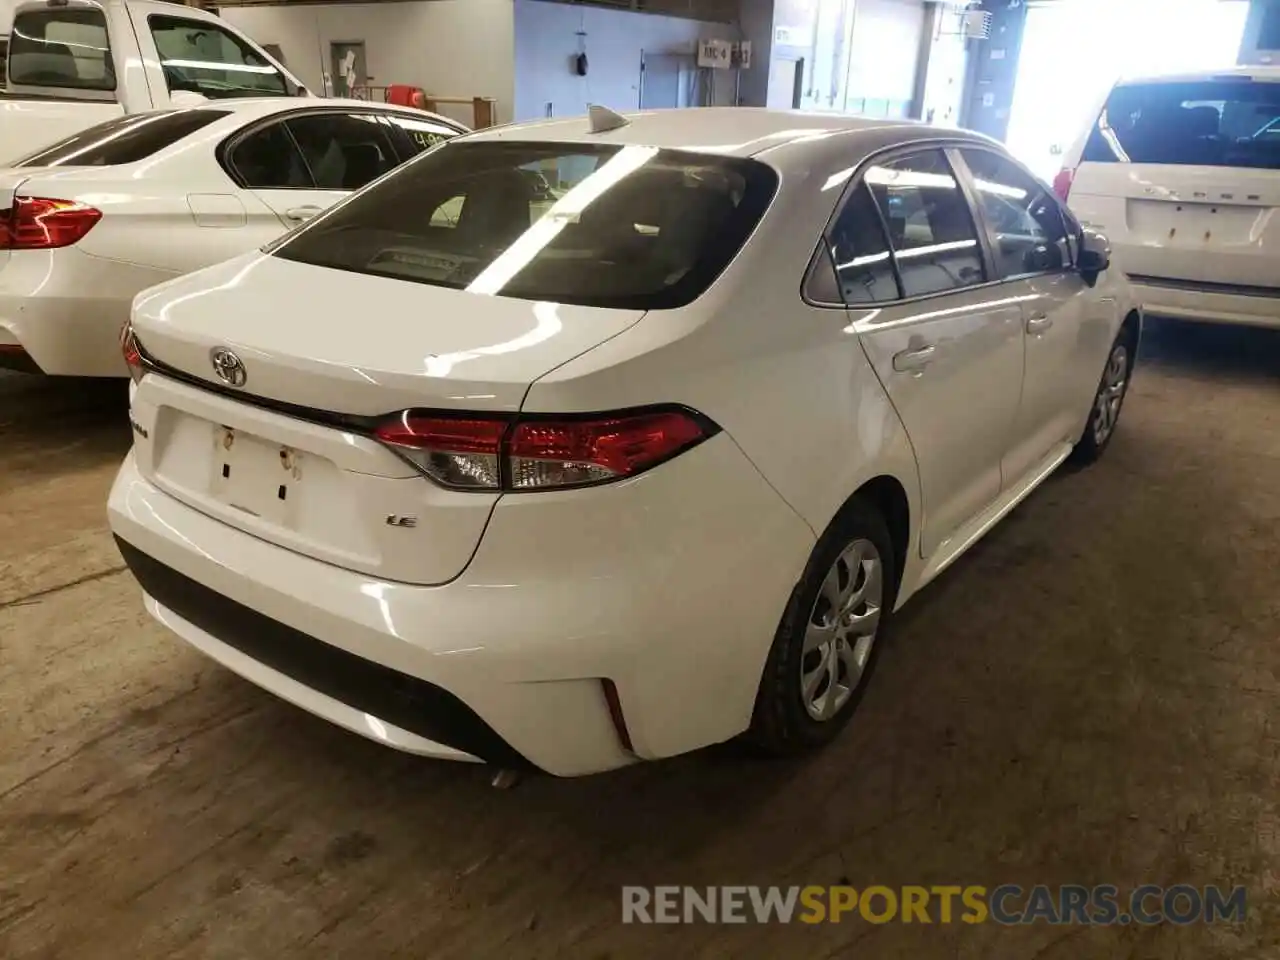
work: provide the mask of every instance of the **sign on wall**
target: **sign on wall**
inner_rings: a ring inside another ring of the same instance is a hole
[[[332,95],[338,97],[351,97],[368,84],[368,77],[366,72],[365,47],[364,41],[350,41],[348,42],[331,42],[330,47],[330,62],[332,73]]]
[[[787,46],[806,47],[812,45],[813,36],[812,30],[794,26],[780,26],[775,29],[774,43]]]
[[[729,69],[732,65],[732,43],[726,40],[712,39],[699,41],[697,62],[699,67],[708,67],[720,69]]]

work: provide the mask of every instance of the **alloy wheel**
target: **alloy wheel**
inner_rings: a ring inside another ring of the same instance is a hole
[[[1109,358],[1095,402],[1092,424],[1094,442],[1099,447],[1105,444],[1114,430],[1118,420],[1128,383],[1128,351],[1125,344],[1121,343],[1115,345]]]
[[[808,715],[819,722],[831,720],[849,700],[864,675],[878,631],[884,594],[884,569],[880,552],[870,540],[858,539],[849,544],[836,559],[823,581],[808,620],[801,658],[800,680],[802,699]]]

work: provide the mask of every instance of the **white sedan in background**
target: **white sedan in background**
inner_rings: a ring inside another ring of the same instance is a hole
[[[1138,343],[1140,316],[1101,236],[1082,230],[1046,188],[986,137],[924,126],[733,107],[541,122],[478,132],[430,152],[274,245],[151,290],[139,297],[122,341],[132,372],[133,446],[110,493],[109,521],[153,615],[188,642],[279,696],[384,744],[420,754],[580,774],[680,753],[745,733],[766,750],[788,753],[830,741],[857,708],[893,611],[958,557],[1072,454],[1087,463],[1112,440]]]
[[[41,150],[0,171],[0,365],[57,375],[125,376],[117,341],[134,296],[147,287],[259,247],[430,146],[467,131],[451,120],[423,111],[345,100],[258,98],[115,118]]]

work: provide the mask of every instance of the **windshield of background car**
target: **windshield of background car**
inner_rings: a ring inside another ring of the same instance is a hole
[[[147,158],[228,114],[225,110],[199,108],[179,111],[163,111],[122,116],[88,128],[50,146],[45,147],[11,165],[20,167],[75,166],[107,166],[133,163]]]
[[[550,143],[454,142],[434,149],[324,216],[272,252],[284,259],[352,272],[509,297],[631,309],[660,309],[684,305],[699,296],[733,259],[759,221],[777,188],[773,169],[755,161],[637,146]]]
[[[1280,83],[1255,81],[1246,77],[1204,81],[1143,83],[1116,86],[1088,141],[1083,160],[1095,162],[1122,162],[1280,169]]]

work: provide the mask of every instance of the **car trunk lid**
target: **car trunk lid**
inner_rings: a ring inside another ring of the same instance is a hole
[[[461,572],[477,546],[498,493],[449,490],[434,484],[370,434],[379,419],[409,408],[515,414],[533,380],[638,322],[644,311],[600,309],[475,295],[444,288],[305,265],[254,254],[156,288],[135,302],[134,333],[163,374],[143,377],[134,400],[139,465],[146,478],[196,509],[287,549],[387,580],[424,584],[444,583]],[[211,357],[216,350],[234,354],[245,379],[236,387],[219,377]]]

